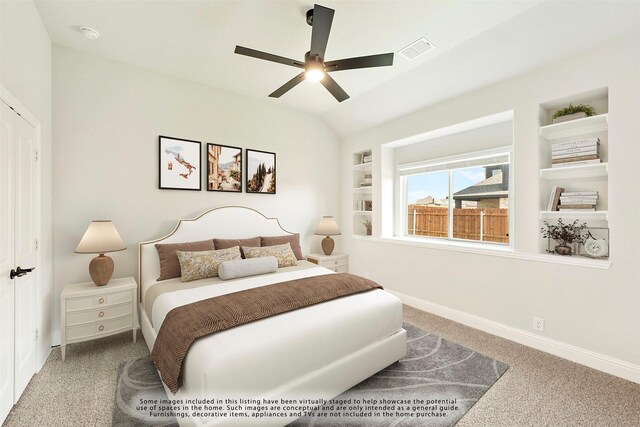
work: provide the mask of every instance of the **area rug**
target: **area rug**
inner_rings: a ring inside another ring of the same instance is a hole
[[[407,356],[289,425],[294,427],[309,426],[435,426],[439,427],[455,425],[460,419],[500,377],[508,369],[508,365],[423,330],[405,322],[404,327],[407,332]],[[149,416],[149,408],[141,409],[141,401],[166,399],[166,395],[156,371],[151,364],[149,355],[124,364],[119,367],[112,426],[176,426],[177,422],[171,411],[164,408],[157,408],[153,416]]]

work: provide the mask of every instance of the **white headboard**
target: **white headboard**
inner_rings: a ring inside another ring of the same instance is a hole
[[[150,284],[156,281],[160,274],[158,253],[155,247],[155,243],[173,243],[197,241],[216,238],[227,239],[240,239],[261,236],[274,236],[288,234],[295,234],[282,228],[277,218],[268,218],[256,210],[240,206],[226,206],[211,209],[192,219],[184,219],[180,220],[173,231],[166,236],[150,241],[139,243],[139,281],[141,292],[141,299]]]

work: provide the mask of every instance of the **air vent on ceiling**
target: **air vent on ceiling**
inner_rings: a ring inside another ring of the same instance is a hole
[[[412,60],[425,53],[435,46],[430,42],[424,38],[420,38],[420,39],[414,42],[400,51],[399,53],[407,59]]]

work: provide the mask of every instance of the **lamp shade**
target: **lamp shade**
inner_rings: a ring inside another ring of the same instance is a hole
[[[75,251],[77,253],[94,253],[103,254],[107,252],[112,252],[126,249],[124,243],[114,225],[110,220],[97,220],[91,222]]]
[[[316,229],[314,234],[327,236],[334,235],[340,235],[341,233],[335,220],[332,216],[323,216],[318,225]]]

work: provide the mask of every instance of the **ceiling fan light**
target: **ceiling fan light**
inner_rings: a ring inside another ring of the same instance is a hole
[[[308,80],[315,81],[319,81],[323,79],[325,75],[325,70],[320,66],[315,65],[313,66],[307,66],[305,70],[305,78]]]

